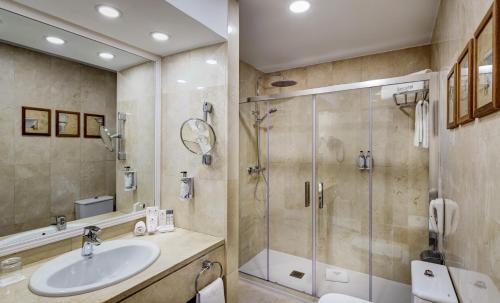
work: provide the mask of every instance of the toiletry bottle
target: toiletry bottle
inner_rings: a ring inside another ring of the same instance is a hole
[[[358,167],[361,171],[361,169],[365,169],[365,167],[366,159],[364,154],[362,150],[361,150],[358,157]]]
[[[365,166],[364,164],[365,169],[371,169],[372,165],[372,161],[371,152],[369,151],[367,151],[367,153],[365,157]]]
[[[146,210],[146,222],[147,232],[150,233],[155,233],[157,229],[158,225],[158,215],[159,211],[158,207],[147,207]]]
[[[169,232],[170,231],[174,231],[175,228],[174,223],[174,211],[172,210],[167,210],[166,213],[166,224]]]
[[[167,224],[167,211],[165,210],[160,210],[159,213],[159,220],[158,225],[161,226],[166,226]]]

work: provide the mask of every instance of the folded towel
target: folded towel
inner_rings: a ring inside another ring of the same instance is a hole
[[[415,125],[414,142],[414,146],[419,147],[428,148],[429,139],[428,138],[428,111],[429,105],[427,101],[423,100],[417,102],[415,109]]]
[[[429,125],[428,121],[429,105],[428,101],[423,100],[422,105],[422,117],[421,115],[422,121],[421,120],[422,128],[421,126],[422,132],[422,146],[423,148],[427,148],[429,147],[429,143],[428,126]]]
[[[220,277],[213,282],[198,292],[196,302],[199,303],[225,303],[224,290],[223,281]]]
[[[414,146],[419,147],[423,139],[422,136],[422,105],[423,101],[418,101],[416,106],[415,109],[415,120],[414,141]]]

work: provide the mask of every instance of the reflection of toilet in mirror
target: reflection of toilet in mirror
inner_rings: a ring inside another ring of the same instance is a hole
[[[114,206],[114,198],[111,196],[96,196],[96,197],[85,199],[75,201],[75,213],[76,219],[86,218],[111,212],[113,212]]]

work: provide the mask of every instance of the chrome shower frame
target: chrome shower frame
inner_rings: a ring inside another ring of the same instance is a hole
[[[357,82],[288,92],[282,93],[250,97],[240,102],[240,104],[254,103],[306,96],[310,96],[312,99],[302,99],[312,107],[313,112],[315,112],[317,103],[316,99],[317,95],[361,89],[370,89],[369,102],[371,103],[373,97],[371,89],[383,86],[401,84],[422,81],[428,81],[429,85],[430,102],[438,103],[441,96],[440,85],[440,77],[438,72],[432,72],[428,73],[408,75],[406,76]],[[318,242],[316,225],[317,211],[317,204],[318,194],[316,190],[312,190],[312,195],[312,253],[312,296],[318,296],[316,267],[317,261],[317,246]],[[373,297],[372,286],[373,269],[372,264],[373,219],[372,190],[373,175],[370,169],[368,181],[369,183],[369,228],[368,232],[369,242],[369,300],[371,301]],[[312,115],[312,122],[313,131],[312,144],[312,185],[317,183],[316,155],[317,153],[316,145],[317,141],[317,124],[316,115]],[[266,242],[268,243],[267,270],[267,279],[269,279],[269,224],[270,226],[269,217],[270,204],[269,197],[269,188],[271,180],[269,178],[269,170],[265,170],[268,177],[266,195],[266,206],[268,213],[266,221]],[[436,138],[439,134],[439,108],[436,106],[434,114],[431,120],[432,129],[429,130]],[[432,166],[439,167],[439,156],[436,163],[429,163],[429,175],[437,174],[436,180],[429,178],[429,188],[433,188],[433,184],[440,188],[439,175],[437,171],[431,171]],[[439,151],[439,142],[435,142],[435,144],[429,148],[429,153],[438,155]],[[370,133],[369,140],[369,150],[373,149],[373,140]],[[373,124],[372,117],[372,109],[370,105],[370,121],[368,121],[371,128]],[[269,144],[267,144],[267,151],[269,155]],[[259,109],[256,103],[254,108]],[[267,135],[269,139],[269,131]],[[269,163],[269,156],[267,159]]]

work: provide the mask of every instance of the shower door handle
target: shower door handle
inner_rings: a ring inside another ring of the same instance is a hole
[[[305,207],[309,207],[310,205],[310,183],[311,182],[307,181],[305,183]]]
[[[321,182],[318,184],[319,200],[319,208],[322,209],[324,208],[324,186],[323,182]]]

